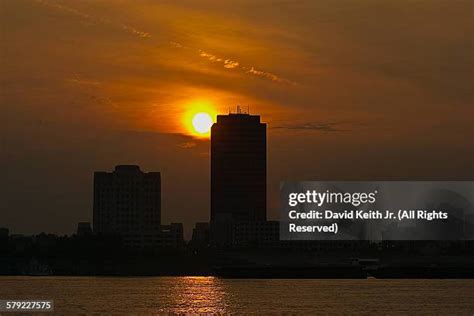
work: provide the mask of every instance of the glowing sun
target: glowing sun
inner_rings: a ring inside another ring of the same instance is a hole
[[[205,112],[202,112],[195,114],[192,120],[192,124],[195,131],[200,134],[204,134],[209,133],[211,127],[213,123],[213,119],[212,119],[211,115]]]
[[[212,125],[216,120],[217,114],[216,107],[210,101],[204,100],[194,100],[185,104],[185,109],[182,116],[182,125],[185,129],[185,133],[193,137],[202,138],[209,138]]]

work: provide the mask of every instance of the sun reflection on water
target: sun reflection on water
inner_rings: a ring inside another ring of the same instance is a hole
[[[182,277],[179,283],[172,290],[176,292],[170,296],[174,297],[174,312],[179,314],[184,313],[200,314],[202,313],[219,314],[226,313],[228,305],[227,302],[226,293],[221,280],[215,277]]]

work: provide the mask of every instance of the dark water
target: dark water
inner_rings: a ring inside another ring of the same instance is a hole
[[[0,277],[0,299],[53,299],[55,303],[55,311],[64,314],[148,314],[168,312],[185,313],[286,313],[341,313],[352,314],[356,313],[373,314],[459,314],[474,315],[474,280],[379,280],[375,279],[359,280],[297,280],[223,279],[212,277],[154,277],[132,278],[92,277]]]

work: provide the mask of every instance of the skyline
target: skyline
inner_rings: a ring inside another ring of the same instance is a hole
[[[118,164],[136,164],[148,171],[161,171],[163,178],[163,222],[184,222],[187,235],[195,222],[209,221],[209,139],[196,137],[190,132],[188,114],[192,112],[227,113],[229,105],[242,104],[268,124],[268,219],[278,218],[278,184],[280,180],[470,180],[474,179],[473,150],[465,136],[473,134],[474,30],[473,1],[344,1],[264,2],[238,1],[231,4],[211,0],[202,2],[88,1],[19,0],[2,2],[2,42],[0,144],[0,165],[5,166],[0,188],[4,196],[1,201],[0,224],[15,233],[72,233],[77,222],[92,220],[92,173],[97,170],[108,170]],[[182,192],[188,195],[190,203],[182,204]]]

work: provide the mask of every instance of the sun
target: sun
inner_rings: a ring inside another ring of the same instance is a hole
[[[211,128],[216,119],[217,115],[216,107],[212,102],[205,100],[194,100],[185,104],[185,109],[182,116],[182,125],[186,131],[188,135],[199,138],[209,138]]]
[[[211,115],[205,112],[200,112],[196,114],[195,114],[192,120],[192,125],[194,129],[195,132],[199,134],[206,134],[210,132],[211,127],[213,123],[213,119],[212,119]]]

